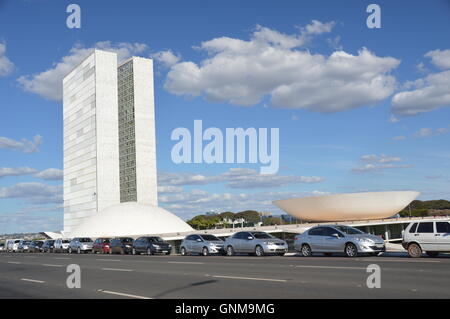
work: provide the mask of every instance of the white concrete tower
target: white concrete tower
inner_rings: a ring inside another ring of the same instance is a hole
[[[117,67],[117,54],[98,50],[94,51],[63,79],[64,165],[64,232],[68,233],[87,218],[107,207],[120,203],[119,160],[118,106]]]
[[[156,146],[155,133],[154,95],[153,80],[153,60],[144,58],[134,57],[122,63],[118,68],[119,124],[120,175],[120,202],[136,201],[143,204],[158,205],[157,196]]]

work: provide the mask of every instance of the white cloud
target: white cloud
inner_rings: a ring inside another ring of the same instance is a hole
[[[68,73],[78,64],[91,53],[94,48],[96,48],[117,53],[119,63],[136,54],[142,54],[147,48],[146,44],[136,43],[113,43],[109,41],[97,42],[94,47],[86,48],[78,44],[71,48],[68,55],[63,57],[58,63],[54,63],[50,69],[37,74],[23,76],[19,77],[18,81],[22,86],[25,91],[31,92],[39,95],[44,98],[51,100],[60,101],[62,98],[62,78]]]
[[[160,51],[151,55],[151,57],[161,63],[166,67],[170,67],[174,65],[180,61],[181,59],[180,55],[176,55],[170,50],[166,50],[164,51]]]
[[[63,170],[60,169],[50,168],[39,172],[34,175],[35,177],[40,178],[44,180],[62,180],[63,178]]]
[[[392,123],[396,123],[400,121],[398,118],[393,115],[391,115],[389,119],[389,122]]]
[[[38,147],[42,142],[42,136],[38,135],[35,135],[32,141],[29,140],[24,138],[19,141],[12,139],[4,137],[0,137],[0,149],[5,149],[16,150],[21,151],[25,153],[33,153],[38,151]]]
[[[442,69],[450,69],[450,49],[446,50],[436,50],[430,51],[424,55],[427,57],[431,57],[431,62],[436,66]]]
[[[237,189],[262,188],[279,187],[292,184],[305,183],[318,183],[324,181],[324,177],[310,176],[281,175],[263,174],[259,174],[256,170],[240,168],[231,168],[226,172],[218,175],[208,176],[190,173],[172,173],[162,172],[158,174],[158,183],[162,186],[203,185],[222,182],[228,187]]]
[[[184,190],[183,189],[182,187],[172,186],[158,186],[158,194],[167,194],[180,193]]]
[[[10,61],[6,55],[6,45],[4,42],[0,42],[0,77],[9,75],[14,69],[14,64]]]
[[[398,136],[391,138],[396,141],[404,140],[407,138],[404,136]]]
[[[28,182],[26,183],[20,183],[10,186],[4,187],[0,187],[0,199],[5,199],[18,198],[23,199],[30,203],[37,204],[62,203],[62,198],[63,194],[61,185],[56,186],[33,182]]]
[[[414,134],[415,137],[421,137],[419,138],[435,136],[445,134],[450,132],[450,127],[442,127],[444,128],[439,128],[435,130],[428,128],[422,128],[420,129],[416,132]]]
[[[288,35],[260,26],[253,32],[249,41],[226,37],[216,38],[202,43],[198,49],[208,52],[209,56],[198,64],[190,61],[177,63],[169,71],[164,87],[173,94],[191,96],[204,96],[206,100],[214,102],[228,102],[236,105],[249,106],[258,103],[266,96],[270,96],[272,105],[285,108],[302,108],[320,112],[335,112],[378,103],[392,94],[396,84],[395,78],[389,74],[391,70],[397,67],[400,61],[391,57],[379,57],[363,47],[356,56],[343,51],[336,51],[328,57],[297,48],[306,43],[308,37],[323,32],[330,32],[332,25],[314,22],[302,29],[299,35]]]
[[[399,157],[395,157],[382,154],[379,156],[375,154],[368,155],[362,155],[360,161],[364,164],[352,169],[353,172],[360,173],[379,171],[386,169],[399,168],[407,168],[411,165],[401,164],[392,164],[394,163],[403,162],[403,159]]]
[[[4,177],[13,176],[17,176],[33,174],[37,172],[37,170],[29,167],[20,167],[14,168],[4,167],[0,167],[0,178]]]

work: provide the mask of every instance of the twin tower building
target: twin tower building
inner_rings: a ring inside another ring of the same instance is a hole
[[[157,183],[153,72],[153,60],[134,56],[118,66],[117,53],[95,50],[69,73],[63,80],[64,163],[64,233],[69,233],[89,217],[108,207],[125,202],[136,202],[157,206]]]

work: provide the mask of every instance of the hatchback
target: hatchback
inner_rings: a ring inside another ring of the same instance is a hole
[[[133,254],[139,254],[144,253],[150,255],[157,253],[165,254],[170,255],[172,246],[166,242],[160,237],[154,236],[149,237],[141,237],[135,240],[133,244]]]
[[[92,250],[93,242],[91,238],[86,237],[83,237],[79,238],[73,238],[69,244],[68,252],[70,253],[75,252],[79,254],[82,253],[86,253],[91,251]]]
[[[94,241],[92,251],[94,253],[106,254],[109,253],[110,249],[110,243],[111,239],[109,238],[98,238]]]
[[[121,237],[119,238],[115,238],[110,241],[109,249],[109,253],[112,254],[120,253],[121,254],[129,254],[132,252],[133,246],[133,238],[125,237]]]
[[[43,245],[42,247],[42,251],[45,252],[53,252],[54,248],[54,246],[55,240],[46,240]]]

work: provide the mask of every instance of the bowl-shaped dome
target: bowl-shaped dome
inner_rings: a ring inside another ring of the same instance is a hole
[[[299,198],[273,201],[274,204],[293,216],[304,221],[315,221],[319,222],[361,220],[365,220],[387,218],[393,216],[404,208],[421,193],[414,191],[391,191],[389,192],[371,192],[361,193],[339,194],[323,196]]]
[[[189,225],[177,216],[162,208],[150,205],[142,204],[134,202],[127,202],[109,207],[87,218],[69,234],[72,237],[104,237],[127,236],[134,236],[158,234],[169,233],[185,232],[194,230]]]

